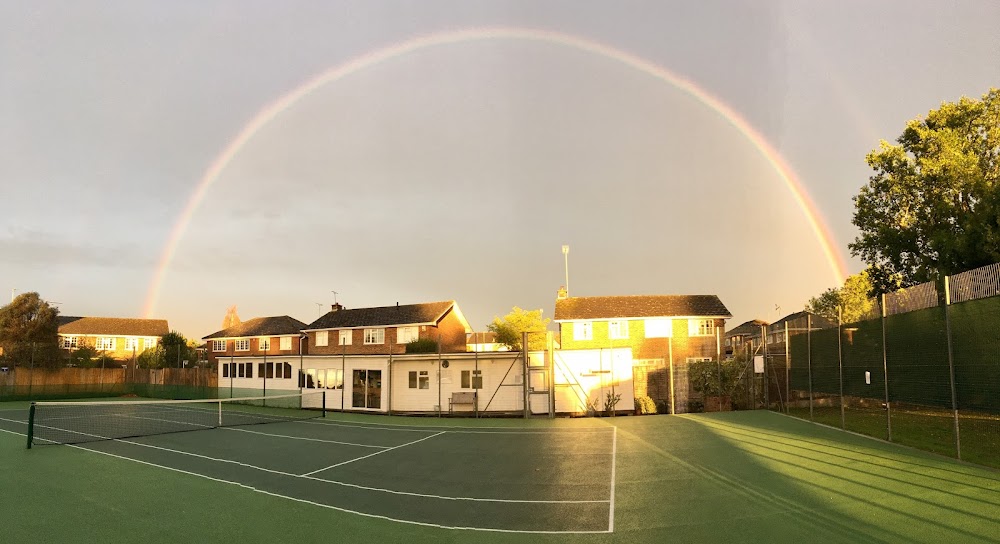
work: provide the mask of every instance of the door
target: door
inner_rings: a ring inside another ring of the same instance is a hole
[[[353,370],[352,381],[352,407],[357,408],[379,409],[381,404],[381,370]]]

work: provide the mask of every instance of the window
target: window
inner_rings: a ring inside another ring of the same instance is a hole
[[[154,337],[150,338],[145,338],[143,344],[143,349],[151,349],[156,347],[158,339]],[[225,350],[225,341],[221,341],[223,342],[222,352]]]
[[[283,351],[287,351],[292,349],[292,337],[281,337],[279,340],[279,349]]]
[[[258,338],[258,351],[266,351],[270,350],[270,338]]]
[[[418,327],[414,326],[408,327],[397,327],[397,344],[405,344],[418,339]]]
[[[275,378],[288,379],[292,379],[292,369],[290,364],[286,362],[282,363],[275,363]]]
[[[711,362],[714,360],[710,357],[689,357],[685,359],[687,363]]]
[[[672,336],[672,320],[668,318],[661,318],[657,319],[646,319],[644,324],[645,326],[645,338],[668,338]]]
[[[340,330],[339,333],[339,338],[338,345],[351,345],[352,341],[353,331],[351,330]]]
[[[409,381],[409,388],[429,389],[429,376],[428,371],[410,371],[408,375]]]
[[[67,336],[62,338],[62,343],[61,347],[70,349],[78,347],[78,338],[74,336]]]
[[[628,320],[616,320],[614,321],[609,321],[608,325],[609,331],[609,338],[614,339],[626,339],[629,337],[628,330]]]
[[[688,321],[689,329],[689,336],[713,336],[715,333],[715,321],[712,319],[697,319]]]
[[[212,352],[226,352],[226,340],[212,340]]]
[[[249,351],[250,347],[249,345],[250,343],[249,339],[235,339],[235,351]]]
[[[482,389],[482,370],[463,370],[461,373],[461,388],[466,389]]]
[[[328,331],[317,331],[316,334],[316,341],[315,346],[328,346]]]
[[[138,338],[131,337],[124,339],[124,351],[138,351]]]
[[[661,366],[664,364],[664,359],[633,359],[633,366],[647,366],[645,367],[654,366],[652,367]]]
[[[238,377],[242,378],[245,377],[245,373],[244,364],[241,363],[237,365],[238,369]]]
[[[112,351],[116,349],[116,338],[110,337],[99,337],[96,342],[95,348],[99,351],[107,350]]]
[[[304,388],[314,389],[316,386],[316,370],[312,369],[307,369],[304,373],[300,370],[299,379],[299,387]]]
[[[364,329],[364,344],[368,345],[375,344],[384,344],[384,329],[380,328],[376,329],[372,328],[370,329]]]
[[[341,369],[327,369],[326,389],[343,389],[343,375]]]
[[[586,322],[578,322],[574,323],[574,340],[592,340],[592,323],[588,321]]]
[[[222,377],[225,378],[229,378],[230,376],[230,365],[227,363],[221,364],[222,368]]]

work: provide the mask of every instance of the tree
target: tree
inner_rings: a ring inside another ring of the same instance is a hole
[[[869,269],[860,273],[849,276],[842,287],[828,289],[818,297],[811,298],[805,306],[805,310],[824,317],[835,322],[841,317],[839,313],[843,310],[842,319],[843,323],[853,323],[859,321],[871,311],[874,288],[870,278]]]
[[[237,313],[237,306],[233,305],[227,309],[227,311],[222,323],[222,329],[224,330],[242,323]]]
[[[197,360],[197,354],[195,349],[191,346],[189,341],[180,333],[176,331],[171,331],[161,337],[158,347],[162,347],[162,352],[157,352],[157,357],[161,362],[156,366],[165,367],[183,367],[186,360],[189,366],[193,366]]]
[[[58,309],[41,299],[38,293],[28,292],[18,296],[9,304],[0,308],[0,346],[7,364],[25,366],[33,364],[37,366],[55,367],[61,365],[61,356],[58,344]]]
[[[871,266],[870,278],[878,292],[886,292],[894,287],[908,286],[1000,261],[1000,99],[1000,89],[992,89],[979,100],[964,97],[955,103],[944,103],[925,118],[910,120],[895,146],[882,140],[880,147],[867,155],[867,163],[876,171],[854,199],[855,211],[853,222],[861,232],[849,247],[853,255],[861,257]]]
[[[542,319],[542,309],[527,311],[515,306],[512,311],[502,318],[497,317],[487,326],[488,330],[496,335],[496,342],[506,345],[511,351],[520,351],[523,332],[541,333],[547,330],[550,319]],[[530,334],[529,339],[529,350],[542,350],[546,348],[546,340],[543,334]]]

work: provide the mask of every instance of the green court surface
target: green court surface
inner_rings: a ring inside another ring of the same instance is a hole
[[[3,498],[2,528],[5,542],[485,542],[886,542],[996,542],[1000,531],[1000,473],[765,411],[712,414],[581,419],[492,420],[413,418],[330,413],[327,418],[203,430],[72,445],[40,445],[26,450],[26,403],[0,404],[0,488]]]

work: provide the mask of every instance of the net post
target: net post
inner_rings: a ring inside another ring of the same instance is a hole
[[[33,441],[34,421],[35,418],[36,404],[35,402],[30,402],[29,413],[27,435],[27,449],[31,449]]]
[[[322,391],[321,404],[321,412],[322,416],[321,417],[325,418],[326,416],[326,390]]]

